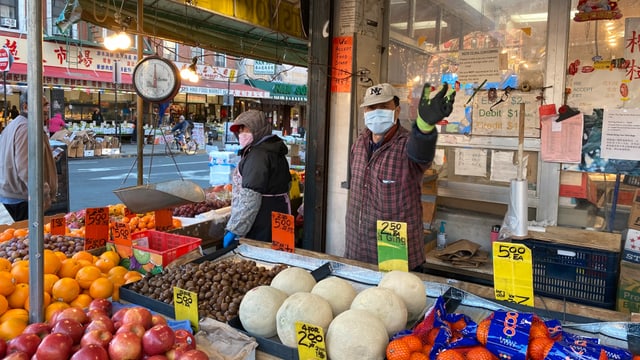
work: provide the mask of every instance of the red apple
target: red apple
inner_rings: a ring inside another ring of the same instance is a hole
[[[118,322],[122,323],[124,316],[131,308],[124,307],[116,311],[111,317],[111,318],[114,323]]]
[[[54,360],[67,359],[70,357],[73,344],[73,339],[69,335],[61,333],[51,333],[43,338],[36,352],[35,357],[39,360]]]
[[[61,333],[69,335],[72,339],[74,344],[79,343],[84,333],[84,328],[82,324],[75,320],[71,319],[65,319],[63,318],[55,322],[52,328],[51,333]]]
[[[109,316],[113,315],[112,314],[112,302],[107,299],[95,299],[90,302],[89,306],[89,310],[98,309],[102,310]]]
[[[110,318],[109,318],[105,316],[102,318],[96,316],[96,318],[85,325],[85,333],[91,330],[98,329],[103,329],[113,333],[115,332],[115,328],[113,323]]]
[[[28,325],[27,326],[23,331],[23,334],[35,334],[39,336],[41,338],[43,338],[51,332],[51,327],[52,326],[47,323],[41,322],[37,322],[39,323],[32,323]]]
[[[154,326],[160,324],[168,324],[167,319],[162,315],[155,313],[153,314],[152,315],[152,326]]]
[[[176,344],[181,343],[183,343],[187,345],[189,349],[196,349],[196,340],[192,333],[185,329],[177,329],[179,330],[175,330],[175,342]]]
[[[18,352],[16,352],[9,354],[1,360],[30,360],[30,358],[28,354],[24,352],[20,351]]]
[[[123,332],[115,335],[109,344],[108,349],[108,353],[111,360],[125,360],[140,359],[142,356],[142,342],[140,337],[130,332]]]
[[[80,343],[81,347],[91,344],[96,344],[101,346],[107,349],[109,344],[113,337],[112,333],[106,330],[99,329],[95,329],[84,333],[81,339]]]
[[[23,333],[10,340],[7,344],[6,352],[10,354],[14,352],[25,352],[29,356],[33,356],[35,353],[41,341],[41,337],[36,334],[25,334]]]
[[[152,324],[152,316],[151,312],[147,309],[142,307],[134,307],[129,309],[124,315],[122,321],[123,324],[132,323],[140,323],[144,326],[145,330],[151,328]]]
[[[109,360],[109,356],[107,350],[103,347],[99,345],[93,344],[89,344],[82,347],[76,352],[72,355],[71,360]]]
[[[209,359],[208,355],[204,352],[196,349],[197,350],[190,350],[184,353],[179,357],[178,356],[177,360],[207,360]]]
[[[143,356],[143,360],[168,360],[168,358],[164,355],[152,355],[154,356],[144,357]]]
[[[70,307],[61,310],[56,317],[56,322],[62,319],[71,319],[83,324],[87,323],[89,319],[86,313],[82,309],[75,307]]]
[[[0,358],[4,357],[6,354],[7,348],[7,344],[5,340],[1,338],[0,339]]]
[[[117,329],[115,333],[116,334],[127,332],[131,332],[138,336],[138,337],[142,338],[146,330],[145,329],[143,325],[139,323],[126,323],[128,324],[124,324]]]
[[[111,319],[111,317],[108,313],[101,309],[91,309],[86,312],[87,316],[90,320],[92,320],[97,317],[101,318],[104,317],[109,317],[107,318]]]
[[[179,358],[182,354],[190,350],[193,350],[187,344],[183,343],[175,343],[172,348],[165,353],[165,356],[170,360],[175,360]]]
[[[152,327],[144,333],[142,338],[143,352],[147,355],[155,355],[162,354],[169,350],[173,345],[175,341],[175,335],[173,329],[165,324],[160,324]]]

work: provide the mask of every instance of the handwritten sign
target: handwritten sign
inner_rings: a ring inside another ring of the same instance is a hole
[[[114,222],[112,229],[112,238],[115,244],[121,244],[127,246],[131,246],[132,244],[130,233],[129,225],[123,222]]]
[[[377,237],[379,271],[389,271],[393,270],[408,271],[408,251],[407,224],[404,222],[398,222],[378,220],[376,233]]]
[[[295,324],[296,330],[297,345],[298,351],[298,356],[300,360],[322,360],[327,359],[327,354],[324,339],[324,332],[322,327],[307,323],[297,321]]]
[[[197,332],[199,319],[198,312],[198,303],[197,294],[193,292],[176,287],[173,287],[175,319],[178,320],[189,320],[191,324]]]
[[[63,216],[51,219],[50,224],[50,229],[51,235],[65,235],[66,233],[66,220],[64,216]]]
[[[90,250],[100,248],[105,246],[109,235],[109,212],[108,207],[104,207],[100,208],[86,208],[85,225],[85,239],[84,250]]]
[[[171,209],[163,209],[155,211],[155,222],[156,226],[155,229],[159,231],[165,231],[171,229],[173,226],[173,213]]]
[[[493,249],[494,290],[496,299],[534,307],[533,277],[532,258],[531,250],[524,245],[520,244],[501,242],[493,242]]]
[[[125,207],[124,210],[124,217],[131,218],[137,215],[131,211],[128,207]]]
[[[473,117],[472,135],[505,136],[518,137],[519,127],[520,103],[526,104],[525,117],[525,137],[536,138],[540,138],[539,119],[538,109],[539,107],[539,102],[536,98],[539,92],[533,92],[527,93],[512,91],[507,97],[501,89],[498,93],[498,100],[494,101],[489,101],[487,96],[477,97],[477,104],[473,107]],[[502,98],[506,98],[503,102],[496,104]]]
[[[276,212],[272,212],[272,249],[293,253],[295,248],[294,218],[293,215]]]

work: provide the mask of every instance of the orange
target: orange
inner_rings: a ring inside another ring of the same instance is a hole
[[[77,260],[81,260],[81,259],[89,261],[91,263],[93,263],[93,256],[90,252],[82,250],[82,251],[77,252],[72,255],[72,258]]]
[[[528,352],[530,359],[535,360],[545,360],[546,356],[554,344],[553,340],[547,337],[538,337],[530,340],[528,347]]]
[[[77,260],[72,258],[69,258],[62,261],[61,266],[57,274],[60,277],[66,277],[75,278],[76,274],[83,266]]]
[[[0,243],[8,241],[12,239],[13,239],[13,229],[9,228],[7,229],[1,233],[0,234]]]
[[[530,327],[529,339],[535,338],[538,337],[546,337],[550,338],[550,335],[549,330],[547,326],[544,322],[544,321],[537,317],[534,317],[532,322],[531,329]]]
[[[99,257],[103,259],[110,259],[112,263],[116,264],[115,265],[119,264],[120,260],[120,256],[119,255],[116,251],[112,250],[110,250],[102,253]]]
[[[80,287],[78,283],[75,279],[71,278],[62,278],[55,282],[52,288],[52,294],[53,298],[57,301],[61,301],[69,303],[75,299],[80,293]]]
[[[0,296],[0,315],[4,314],[9,308],[8,300],[7,300],[5,296],[1,295]]]
[[[89,289],[89,294],[92,298],[97,299],[106,299],[112,296],[114,284],[107,278],[102,277],[95,280],[91,285]]]
[[[14,291],[15,287],[15,280],[13,276],[10,272],[6,271],[0,271],[0,295],[8,296],[9,295]]]
[[[29,233],[29,232],[27,228],[23,228],[21,229],[17,229],[13,232],[13,236],[16,238],[21,237],[26,237]]]
[[[386,356],[387,360],[409,360],[412,351],[407,343],[401,338],[393,340],[387,345],[386,352]]]
[[[483,345],[486,345],[488,336],[489,329],[491,322],[491,318],[487,318],[478,323],[476,333],[476,337],[479,342]]]
[[[421,352],[414,352],[410,354],[409,360],[429,360],[429,356]]]
[[[27,298],[29,294],[29,284],[24,283],[17,284],[15,289],[7,298],[10,307],[14,309],[23,309]]]
[[[436,360],[465,360],[465,356],[458,352],[458,351],[452,349],[448,349],[441,352],[437,355]]]
[[[46,308],[51,302],[51,296],[48,292],[44,292],[43,295],[43,307]],[[27,296],[24,306],[24,308],[28,311],[30,310],[29,303],[29,296]]]
[[[90,295],[82,293],[81,293],[69,304],[72,305],[70,306],[79,308],[84,309],[88,308],[90,304],[93,299]]]
[[[51,250],[45,249],[44,252],[44,273],[52,274],[56,274],[60,268],[61,266],[61,261],[55,253]]]
[[[76,274],[75,278],[78,283],[82,289],[89,289],[93,281],[100,277],[102,272],[99,268],[94,265],[88,265],[90,266],[85,266],[80,269]]]
[[[0,323],[2,323],[8,320],[8,319],[15,318],[25,323],[28,323],[29,319],[29,314],[27,310],[23,309],[9,309],[1,316],[0,317]]]
[[[421,351],[423,346],[421,339],[416,335],[408,335],[401,338],[408,346],[411,351],[412,352]]]
[[[26,327],[28,323],[16,318],[12,318],[0,323],[0,338],[6,341],[8,341],[16,337],[21,334]]]
[[[466,358],[468,359],[481,360],[497,360],[498,358],[486,348],[481,346],[476,346],[472,348],[466,353]]]
[[[19,260],[15,262],[12,267],[11,272],[16,282],[17,283],[29,283],[29,262],[26,260]]]
[[[105,257],[101,257],[93,264],[100,269],[102,273],[108,273],[109,270],[117,265],[111,258]]]
[[[50,321],[52,317],[56,312],[70,307],[69,303],[57,301],[52,301],[45,309],[45,319],[48,323]]]
[[[466,321],[464,318],[465,317],[459,317],[461,318],[452,323],[449,323],[450,329],[453,331],[460,331],[464,329],[467,326]]]
[[[440,332],[440,328],[439,327],[435,327],[430,330],[429,331],[426,337],[426,343],[429,344],[433,345],[435,343],[435,339],[439,333]]]
[[[61,260],[59,261],[65,261],[63,260],[67,259],[67,257],[65,253],[61,251],[54,251],[55,255]]]
[[[44,291],[45,291],[51,294],[53,285],[59,278],[57,275],[53,274],[44,274]]]
[[[426,354],[424,355],[430,356],[431,351],[433,347],[433,345],[431,344],[425,344],[422,349],[422,353]]]
[[[124,275],[129,271],[127,268],[118,265],[110,269],[107,274],[110,278],[111,276],[122,277],[124,280]]]
[[[93,266],[93,261],[89,261],[84,259],[77,259],[78,263],[83,267],[88,266]]]
[[[11,262],[8,259],[4,258],[0,258],[0,271],[10,271],[12,266]]]

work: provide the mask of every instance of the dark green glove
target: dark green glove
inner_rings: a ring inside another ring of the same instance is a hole
[[[416,123],[419,129],[424,132],[428,132],[433,130],[435,124],[452,113],[456,93],[455,91],[448,95],[448,83],[444,84],[442,89],[430,100],[431,86],[429,83],[425,83],[419,105],[418,110],[418,117]]]

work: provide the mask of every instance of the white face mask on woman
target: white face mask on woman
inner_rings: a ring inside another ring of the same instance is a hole
[[[381,135],[386,133],[393,125],[395,121],[395,111],[387,109],[376,109],[364,113],[364,118],[365,124],[372,133],[376,135]]]
[[[253,137],[252,133],[248,132],[238,133],[238,138],[241,149],[242,148],[246,147],[248,145],[253,142]]]

